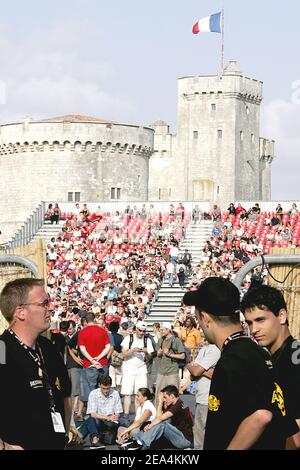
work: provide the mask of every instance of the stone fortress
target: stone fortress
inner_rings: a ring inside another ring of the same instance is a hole
[[[11,236],[37,206],[42,201],[64,202],[71,201],[91,202],[112,201],[199,201],[208,200],[224,206],[237,200],[270,200],[270,167],[274,154],[274,141],[260,138],[260,106],[262,99],[262,82],[245,77],[238,69],[235,62],[231,61],[222,76],[187,77],[179,79],[178,94],[178,122],[177,135],[170,134],[168,124],[158,121],[148,127],[116,123],[88,116],[69,116],[40,120],[26,119],[22,122],[0,125],[0,168],[1,176],[0,195],[5,207],[0,216],[0,228],[5,226],[6,238]]]
[[[270,168],[274,155],[274,141],[260,138],[260,106],[262,99],[262,82],[244,76],[239,70],[235,61],[231,61],[222,76],[187,77],[179,79],[178,92],[178,104],[177,135],[169,134],[169,126],[161,120],[152,125],[155,130],[154,153],[150,161],[149,200],[165,199],[170,200],[208,200],[227,207],[230,202],[262,200],[268,201],[270,197]]]
[[[52,200],[54,202],[79,201],[137,200],[144,201],[148,200],[149,159],[153,151],[153,129],[139,126],[119,124],[86,116],[76,116],[75,115],[37,121],[29,119],[19,123],[0,125],[0,167],[1,177],[0,196],[6,208],[0,216],[0,226],[5,226],[7,235],[11,236],[37,206],[42,201]]]

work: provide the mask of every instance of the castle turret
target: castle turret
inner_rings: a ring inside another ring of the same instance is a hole
[[[224,205],[237,200],[258,200],[269,191],[263,189],[267,177],[263,177],[260,152],[260,106],[262,99],[262,82],[244,76],[237,66],[236,61],[231,61],[225,70],[223,76],[184,77],[178,80],[178,124],[177,135],[168,137],[172,144],[172,155],[155,151],[161,146],[161,134],[155,135],[154,145],[155,153],[150,162],[150,182],[149,189],[152,199],[158,199],[158,189],[165,185],[164,181],[168,181],[173,200],[209,200]]]

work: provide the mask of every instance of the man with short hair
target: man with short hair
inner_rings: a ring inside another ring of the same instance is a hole
[[[126,450],[132,450],[149,449],[154,442],[163,437],[167,439],[175,448],[180,449],[190,448],[193,441],[193,430],[192,432],[193,422],[189,408],[184,408],[184,404],[179,397],[179,392],[177,387],[173,385],[169,385],[161,390],[156,418],[141,431],[136,434],[134,438],[121,447]]]
[[[91,447],[100,448],[104,448],[105,446],[101,439],[106,440],[106,444],[113,444],[116,438],[119,417],[123,410],[119,393],[111,388],[112,382],[111,378],[109,376],[101,375],[98,381],[99,388],[97,388],[91,392],[88,399],[87,414],[89,417],[85,424],[90,435],[91,443]],[[109,439],[105,439],[105,433],[111,436]]]
[[[200,326],[209,342],[214,344],[221,350],[221,356],[217,364],[212,377],[208,406],[208,414],[204,444],[204,450],[252,450],[284,449],[287,437],[297,432],[296,423],[292,423],[286,413],[283,393],[278,384],[274,382],[273,368],[271,362],[263,349],[246,336],[242,329],[240,322],[240,295],[238,289],[228,279],[211,277],[205,280],[196,291],[186,293],[183,299],[184,304],[195,306]]]
[[[83,357],[83,369],[81,370],[80,385],[81,390],[80,399],[83,402],[87,402],[90,392],[96,388],[97,381],[100,374],[108,375],[108,364],[107,355],[109,352],[111,347],[108,335],[104,328],[101,327],[95,323],[95,315],[90,312],[86,314],[87,326],[78,333],[78,345]]]
[[[44,279],[22,278],[7,283],[2,290],[0,297],[0,308],[3,315],[9,324],[9,328],[0,336],[0,342],[5,345],[6,358],[0,358],[0,400],[1,406],[0,429],[0,450],[40,449],[45,450],[63,449],[66,443],[66,430],[68,433],[71,411],[71,386],[66,368],[60,355],[48,339],[40,335],[49,328],[52,305],[44,288]]]
[[[132,395],[137,393],[138,389],[141,388],[147,387],[147,372],[146,359],[150,359],[151,355],[154,350],[150,338],[144,338],[146,332],[147,324],[142,321],[137,321],[136,328],[134,334],[126,335],[121,344],[124,359],[122,365],[122,378],[121,394],[124,395],[124,418],[128,420],[129,416]]]
[[[289,329],[287,313],[287,306],[284,298],[281,292],[274,287],[262,285],[255,288],[249,289],[242,301],[241,308],[252,335],[259,345],[269,350],[272,359],[276,381],[283,390],[287,412],[295,419],[300,428],[300,363],[299,356],[300,342],[295,340],[292,336]],[[288,445],[292,447],[300,447],[300,432],[290,439]]]
[[[161,338],[158,340],[156,349],[157,351],[157,357],[161,359],[159,365],[156,386],[156,392],[155,396],[156,404],[158,404],[160,391],[165,387],[169,385],[174,385],[179,389],[179,371],[178,360],[183,360],[185,356],[184,346],[179,338],[174,336],[172,330],[172,325],[168,322],[161,322],[160,328]]]
[[[197,380],[196,405],[194,424],[193,433],[194,431],[194,448],[196,449],[203,450],[205,430],[208,410],[208,403],[211,380],[215,366],[220,357],[220,350],[213,344],[209,344],[205,338],[203,346],[200,349],[198,354],[194,362],[187,364],[187,368],[193,378]]]
[[[71,381],[72,387],[71,391],[72,401],[72,408],[75,413],[76,411],[76,417],[81,416],[81,414],[77,414],[79,404],[80,386],[80,379],[81,371],[83,363],[83,359],[79,356],[78,347],[77,349],[78,334],[76,331],[76,322],[71,319],[68,323],[68,327],[66,339],[67,347],[67,353],[66,366],[68,370],[68,374]]]
[[[188,274],[189,273],[190,274],[192,270],[192,256],[188,249],[185,249],[184,256],[183,254],[182,260],[182,264],[184,264],[186,266]]]

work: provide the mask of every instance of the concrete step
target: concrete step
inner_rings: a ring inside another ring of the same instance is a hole
[[[151,310],[151,311],[155,311],[160,312],[161,310],[172,311],[177,308],[177,306],[181,304],[181,300],[177,300],[179,301],[165,302],[159,302],[156,304],[154,304]]]
[[[146,324],[152,324],[155,322],[169,321],[169,322],[173,323],[175,317],[174,315],[168,316],[168,315],[163,313],[160,315],[152,314],[152,313],[144,320],[148,323]]]
[[[180,244],[179,249],[181,253],[185,251],[186,249],[190,251],[194,251],[194,252],[198,250],[202,250],[207,240],[208,239],[203,239],[205,240],[198,240],[197,242],[191,243],[188,241],[187,241],[184,243]]]
[[[153,305],[152,310],[156,309],[165,308],[171,308],[169,309],[175,308],[173,307],[179,305],[183,302],[182,301],[183,296],[180,298],[176,299],[169,297],[171,298],[166,298],[164,301],[160,301],[156,304]]]
[[[181,294],[181,297],[177,297],[177,299],[175,296],[175,298],[171,296],[168,296],[163,298],[159,297],[159,304],[160,306],[162,302],[174,303],[172,302],[179,300],[180,300],[181,303],[181,301],[183,296]]]
[[[170,287],[169,284],[165,284],[164,287],[161,288],[159,292],[159,294],[163,294],[163,293],[175,295],[177,293],[182,292],[182,288],[180,287]]]
[[[175,302],[179,299],[181,299],[183,290],[181,288],[181,292],[175,293],[172,292],[172,288],[171,287],[169,291],[166,291],[159,295],[158,302],[157,300],[156,304],[160,302],[166,302],[166,297],[169,297],[173,299],[171,300]],[[155,305],[154,303],[153,305]]]
[[[155,322],[169,321],[173,324],[175,316],[181,305],[182,300],[187,288],[181,289],[177,282],[173,287],[169,286],[167,279],[164,279],[159,291],[157,301],[153,304],[149,316],[145,320],[149,326]],[[186,235],[185,239],[182,239],[179,245],[180,254],[183,254],[186,248],[192,255],[192,268],[195,268],[199,263],[202,256],[203,247],[207,240],[211,235],[213,225],[210,221],[206,222],[202,222],[198,225],[189,224],[186,231]],[[187,276],[187,282],[188,284],[192,276]]]

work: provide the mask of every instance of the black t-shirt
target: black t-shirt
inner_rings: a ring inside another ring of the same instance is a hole
[[[244,337],[229,342],[223,350],[215,369],[211,384],[208,406],[208,414],[205,437],[204,450],[222,450],[227,448],[242,421],[258,410],[269,410],[274,414],[271,422],[251,449],[256,450],[284,449],[286,438],[297,431],[295,424],[287,417],[282,392],[279,386],[273,381],[274,373],[269,355],[249,338]]]
[[[184,407],[183,403],[180,399],[173,405],[171,405],[165,409],[171,412],[173,416],[171,418],[171,424],[175,427],[180,431],[181,431],[185,438],[192,443],[193,441],[193,421],[188,407]]]
[[[60,332],[56,333],[51,332],[51,338],[50,338],[52,343],[56,349],[57,351],[62,357],[64,360],[66,349],[66,340],[65,336],[61,333]]]
[[[288,413],[295,419],[300,419],[300,342],[295,340],[292,336],[289,336],[283,344],[281,348],[273,354],[272,359],[276,381],[280,385],[283,390],[285,398],[285,402]]]
[[[123,352],[122,351],[121,344],[124,338],[122,335],[116,332],[111,332],[112,338],[113,336],[114,345],[114,349],[119,353]]]
[[[63,449],[65,445],[65,433],[55,433],[52,421],[48,394],[45,385],[38,372],[38,366],[30,355],[9,332],[5,331],[0,338],[5,344],[6,352],[5,364],[0,364],[0,401],[1,405],[0,428],[0,435],[3,440],[11,444],[19,445],[25,449]],[[71,387],[66,368],[60,355],[48,339],[40,336],[38,340],[45,362],[45,366],[50,382],[54,398],[56,411],[61,413],[64,420],[64,398],[71,395]]]
[[[71,338],[67,336],[65,339],[66,341],[67,346],[71,349],[76,350],[77,354],[78,357],[82,358],[82,355],[80,354],[80,350],[78,347],[78,332],[76,332]],[[82,366],[77,363],[72,357],[69,352],[70,351],[67,351],[67,355],[66,364],[67,369],[74,368],[82,368]]]

